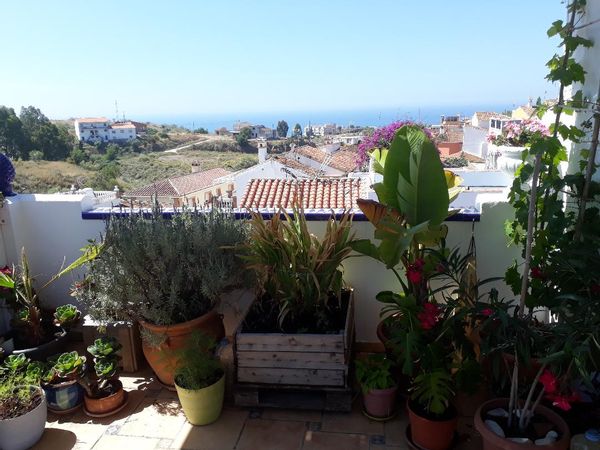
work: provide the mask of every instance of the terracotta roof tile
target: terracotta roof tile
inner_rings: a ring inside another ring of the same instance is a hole
[[[220,168],[217,168],[209,170],[166,179],[142,187],[125,193],[123,197],[148,197],[152,196],[167,197],[181,197],[208,187],[212,185],[215,180],[231,173],[230,171]]]
[[[99,117],[101,118],[80,118],[76,119],[77,122],[82,123],[95,123],[108,122],[108,119],[103,117]]]
[[[248,186],[240,204],[240,208],[256,209],[265,208],[273,209],[280,208],[289,209],[293,207],[296,198],[305,209],[342,209],[357,208],[356,201],[360,193],[360,179],[340,178],[321,178],[317,179],[289,180],[285,179],[253,179]]]
[[[342,146],[341,148],[333,153],[330,161],[326,165],[333,168],[347,173],[356,170],[357,147],[356,145]],[[319,148],[308,146],[302,146],[295,149],[294,152],[295,152],[320,163],[323,163],[329,155],[329,154]]]

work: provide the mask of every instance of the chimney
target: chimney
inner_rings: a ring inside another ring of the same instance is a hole
[[[267,157],[267,143],[265,139],[260,139],[258,142],[258,154],[259,164],[263,163],[266,161]]]
[[[191,173],[196,173],[200,171],[201,167],[201,165],[199,161],[193,161],[191,164]]]

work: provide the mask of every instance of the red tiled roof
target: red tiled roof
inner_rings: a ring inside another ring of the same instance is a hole
[[[478,120],[489,120],[492,118],[506,119],[510,119],[510,117],[506,115],[500,113],[492,112],[476,112],[475,115],[476,116]]]
[[[154,183],[125,193],[123,197],[148,197],[152,196],[167,197],[179,197],[184,196],[211,186],[216,179],[232,173],[230,171],[220,168],[216,168],[207,171],[199,172],[158,181]]]
[[[348,145],[341,148],[333,153],[330,161],[326,165],[328,166],[346,173],[354,171],[356,167],[357,147],[356,145]],[[329,155],[329,154],[318,148],[307,146],[303,146],[295,149],[294,152],[295,152],[322,164]]]
[[[356,201],[360,193],[360,179],[338,178],[324,178],[318,179],[289,180],[285,179],[253,179],[248,186],[240,204],[240,208],[280,208],[289,209],[293,207],[297,198],[300,202],[302,207],[306,209],[342,209],[357,208]]]

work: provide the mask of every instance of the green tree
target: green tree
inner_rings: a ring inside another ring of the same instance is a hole
[[[62,131],[55,125],[37,108],[30,106],[21,108],[20,118],[24,132],[28,140],[29,151],[37,150],[42,152],[45,160],[65,160],[70,153],[73,147],[73,140],[68,131],[63,127]]]
[[[205,128],[201,127],[196,129],[193,131],[195,134],[208,134],[208,130]]]
[[[245,127],[241,129],[236,137],[236,139],[237,143],[241,146],[246,146],[251,136],[251,130],[249,127]]]
[[[0,151],[7,154],[9,157],[13,158],[28,159],[28,151],[27,140],[23,129],[22,122],[16,114],[13,108],[9,108],[4,106],[0,106]]]
[[[541,97],[538,96],[537,100],[536,101],[536,106],[540,106],[542,105],[542,101]]]
[[[302,129],[300,124],[298,123],[295,124],[293,132],[294,137],[298,137],[302,136]]]
[[[279,120],[277,126],[277,133],[280,138],[285,138],[287,135],[289,128],[288,123],[284,120]]]

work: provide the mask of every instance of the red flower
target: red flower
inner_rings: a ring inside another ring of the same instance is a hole
[[[571,408],[571,403],[578,401],[580,397],[575,393],[568,395],[548,395],[547,398],[551,400],[553,405],[554,406],[565,411],[569,411]]]
[[[424,267],[425,263],[425,262],[423,259],[419,258],[414,261],[413,266],[416,268],[421,269]]]
[[[7,265],[2,268],[0,268],[0,273],[10,276],[12,276],[12,268]]]
[[[490,308],[484,308],[481,312],[481,314],[487,317],[488,317],[492,315],[494,311]]]
[[[417,285],[421,283],[423,279],[423,268],[425,264],[424,260],[419,258],[414,261],[413,263],[408,266],[406,273],[407,278],[411,284]]]
[[[549,370],[545,370],[539,378],[539,382],[544,386],[544,390],[549,394],[554,394],[557,389],[557,379]]]
[[[444,264],[440,263],[439,262],[436,266],[436,271],[439,273],[444,273],[446,272],[446,268]]]
[[[544,274],[539,267],[532,267],[531,270],[531,277],[535,279],[539,279],[541,280],[545,278],[545,276]]]
[[[433,328],[436,324],[438,320],[438,316],[440,312],[440,310],[438,306],[432,303],[426,302],[423,306],[423,311],[418,314],[418,318],[420,322],[421,326],[424,330],[429,330]]]

